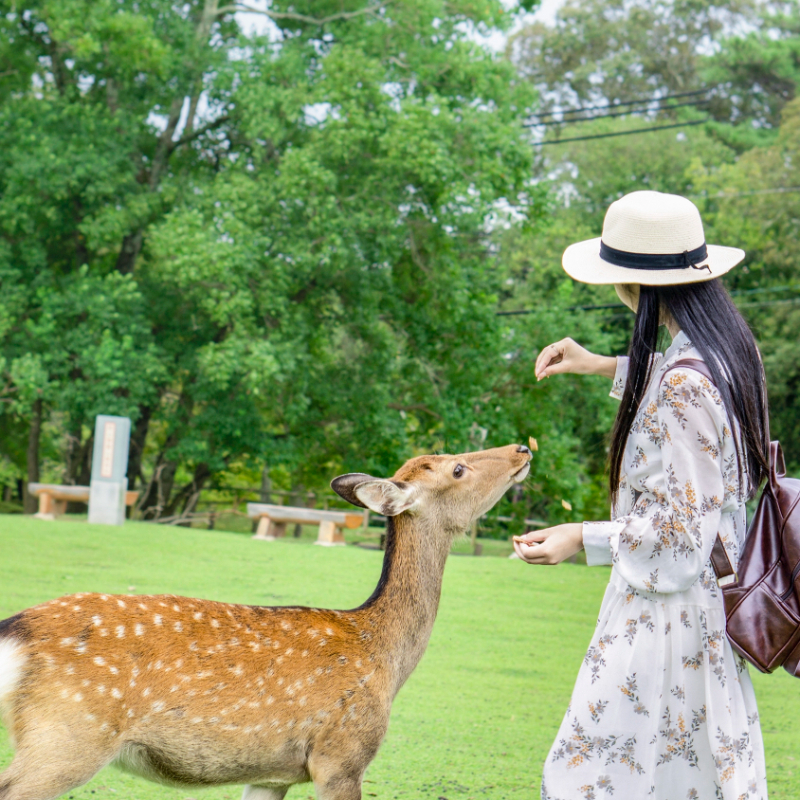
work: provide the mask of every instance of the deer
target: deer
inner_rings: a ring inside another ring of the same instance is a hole
[[[259,607],[168,595],[74,594],[35,606],[0,622],[0,708],[16,754],[0,778],[0,800],[50,800],[82,785],[109,763],[154,782],[183,787],[245,784],[242,800],[282,800],[292,785],[313,781],[318,800],[361,800],[363,776],[386,734],[392,702],[424,654],[437,614],[445,565],[453,540],[497,503],[506,490],[527,477],[532,455],[527,446],[512,445],[458,455],[430,455],[411,458],[389,480],[354,472],[333,479],[331,486],[344,500],[387,517],[385,554],[378,586],[362,606],[346,611],[293,606]]]

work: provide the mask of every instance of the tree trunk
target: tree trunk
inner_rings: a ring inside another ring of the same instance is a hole
[[[208,465],[204,463],[196,464],[192,480],[180,489],[170,501],[164,510],[163,516],[169,517],[174,515],[177,511],[180,506],[181,508],[180,513],[187,513],[195,507],[199,498],[199,494],[211,473]]]
[[[27,466],[27,484],[40,481],[39,455],[42,419],[42,401],[40,397],[34,402],[26,456]],[[24,491],[24,511],[31,514],[36,512],[38,507],[38,499],[29,493],[26,485]]]
[[[128,464],[127,469],[128,487],[131,491],[135,488],[137,481],[144,487],[145,481],[142,472],[142,458],[152,412],[152,408],[148,406],[141,406],[140,415],[135,424],[131,435]]]

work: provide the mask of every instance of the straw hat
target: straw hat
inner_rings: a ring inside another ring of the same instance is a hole
[[[649,285],[667,285],[700,282],[719,277],[743,260],[745,252],[737,248],[706,244],[702,222],[697,207],[685,197],[651,191],[637,191],[624,196],[610,205],[606,214],[601,237],[573,244],[565,250],[562,261],[565,270],[573,279],[590,284],[606,284],[627,283]]]

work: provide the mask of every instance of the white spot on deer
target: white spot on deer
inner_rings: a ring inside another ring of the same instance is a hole
[[[327,640],[323,638],[319,640],[318,645],[320,647],[322,647],[326,645],[327,644]]]
[[[85,717],[86,721],[92,722],[96,720],[96,716],[95,715],[90,713],[91,714],[86,714]]]
[[[198,646],[196,641],[194,641],[189,644],[188,649],[193,652],[198,650]]]
[[[161,615],[160,614],[156,614],[155,616],[154,614],[154,624],[157,626],[161,626],[162,624],[163,619]]]
[[[72,637],[66,637],[68,638],[63,638],[60,643],[62,647],[66,647],[69,646],[74,643],[75,639]]]
[[[184,662],[182,658],[178,658],[175,663],[175,667],[176,669],[180,669],[183,665]]]
[[[71,665],[68,665],[65,671],[68,675],[72,675],[75,674],[75,667]]]
[[[143,636],[145,631],[144,627],[141,623],[137,623],[134,630],[136,636]]]
[[[85,641],[81,641],[75,649],[76,654],[82,655],[86,652],[87,646]]]
[[[63,699],[67,699],[69,695],[69,690],[65,689],[64,688],[61,692],[61,696]]]
[[[112,688],[111,693],[112,697],[117,698],[115,699],[120,699],[122,698],[122,694],[119,689],[116,688]]]
[[[99,627],[102,623],[102,618],[98,615],[93,615],[92,620],[93,624],[97,627]]]
[[[292,626],[285,620],[281,622],[280,626],[284,631],[288,631],[292,629]]]
[[[159,712],[163,710],[165,706],[165,702],[159,700],[154,702],[153,702],[151,707],[154,712]]]
[[[279,677],[277,681],[277,683],[279,686],[283,685],[283,684],[285,681],[283,677]]]
[[[172,606],[173,611],[178,612],[180,612],[180,607],[176,604]]]
[[[112,666],[110,667],[109,668],[111,673],[114,674],[114,675],[119,674],[119,670],[117,667],[113,666]]]
[[[154,667],[157,670],[161,670],[164,666],[162,661],[160,660],[159,660],[155,662]]]
[[[117,604],[120,608],[124,608],[126,607],[126,603],[122,600],[121,599],[117,599]]]
[[[217,628],[221,627],[220,626],[220,622],[216,619],[212,619],[211,622],[212,627]]]
[[[145,697],[149,696],[151,693],[151,688],[147,687],[147,689],[146,687],[142,693],[142,696]]]
[[[362,661],[363,660],[359,659],[355,662],[355,666],[358,668],[361,668],[362,666]]]
[[[196,621],[200,621],[203,617],[203,613],[201,612],[194,612],[193,617]]]
[[[136,686],[136,682],[133,680],[132,679],[129,683],[129,685],[132,689],[133,688]]]
[[[182,624],[180,621],[176,621],[173,626],[175,631],[178,632],[182,632],[183,628],[182,629]]]
[[[81,702],[83,699],[83,694],[79,692],[78,692],[73,695],[73,700],[76,702]]]
[[[267,697],[266,702],[267,705],[272,705],[275,701],[274,702],[274,697],[270,695],[270,696]]]
[[[63,601],[58,604],[62,607],[66,607],[67,605],[67,603]]]
[[[103,628],[99,632],[102,638],[103,637],[107,637],[108,635],[108,630]]]
[[[195,724],[198,724],[203,722],[203,718],[201,717],[196,717],[192,718],[191,722]]]
[[[173,685],[170,689],[170,693],[173,693],[177,691],[179,687],[177,686],[179,685]]]
[[[140,673],[138,666],[134,666],[132,669],[132,675],[137,678]]]
[[[307,703],[307,697],[304,696],[300,698],[298,702],[301,707],[306,705]]]
[[[326,629],[326,634],[329,636],[333,636],[334,634],[333,630],[329,627],[327,628]]]
[[[105,722],[101,724],[100,729],[102,731],[104,731],[108,729],[109,727],[108,723],[106,722]]]
[[[100,599],[103,601],[107,601],[109,599],[107,595],[100,595]]]
[[[289,647],[285,652],[285,653],[288,657],[290,655],[294,652],[293,648]]]
[[[101,684],[96,687],[97,692],[101,694],[105,694],[106,689],[105,685]]]
[[[256,709],[256,708],[260,708],[260,704],[261,705],[259,701],[251,701],[246,704],[251,708]]]
[[[84,687],[88,687],[91,685],[91,681],[87,679],[84,679],[82,682],[82,686]]]
[[[308,656],[309,652],[308,650],[304,650],[301,652],[301,656],[304,658]]]
[[[133,718],[134,716],[134,712],[132,709],[128,709],[127,713],[127,717],[129,718]]]
[[[80,605],[77,605],[73,606],[73,611],[77,611],[76,612],[81,610],[81,606]]]
[[[117,638],[124,638],[125,634],[125,626],[123,625],[119,625],[115,628],[116,632]]]

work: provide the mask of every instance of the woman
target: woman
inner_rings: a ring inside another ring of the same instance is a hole
[[[555,564],[585,548],[588,565],[613,564],[593,639],[580,670],[569,708],[544,766],[542,800],[591,800],[605,797],[668,800],[767,800],[763,747],[754,693],[745,662],[733,652],[727,639],[721,594],[709,559],[718,532],[735,566],[746,534],[745,504],[767,475],[769,453],[763,369],[753,336],[717,278],[741,261],[745,254],[736,248],[706,246],[699,212],[688,199],[654,192],[634,192],[609,206],[601,238],[568,247],[562,266],[576,281],[614,285],[621,300],[637,314],[628,358],[613,359],[588,353],[569,338],[545,348],[536,360],[537,379],[561,373],[599,374],[613,379],[612,396],[621,399],[610,448],[611,521],[562,525],[517,537],[516,553],[529,564]],[[683,359],[703,359],[714,379],[713,383],[692,368],[670,368]],[[655,352],[659,326],[664,324],[673,340],[664,356]]]

